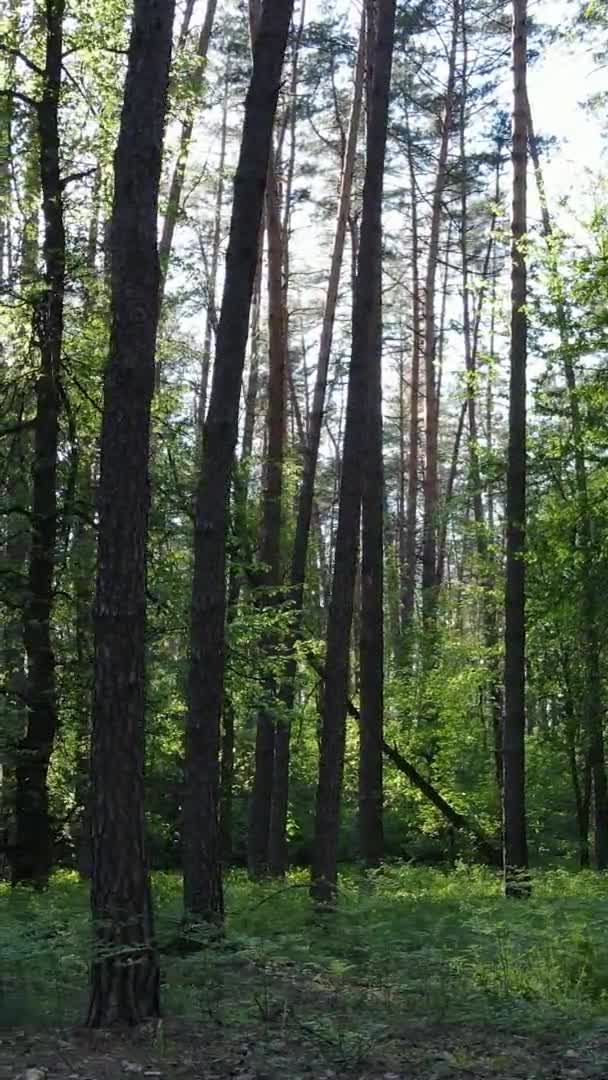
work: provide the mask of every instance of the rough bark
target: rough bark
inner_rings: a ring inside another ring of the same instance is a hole
[[[40,368],[36,388],[36,410],[32,474],[31,517],[32,530],[28,570],[27,598],[24,613],[24,640],[28,669],[26,733],[19,747],[16,772],[16,838],[13,867],[13,884],[27,883],[39,888],[46,886],[52,863],[53,836],[48,803],[47,774],[57,727],[55,660],[52,639],[53,588],[57,537],[57,471],[60,401],[59,384],[62,345],[65,280],[65,232],[63,216],[63,191],[60,172],[59,99],[61,85],[64,0],[48,0],[46,10],[44,78],[42,96],[37,106],[40,178],[44,225],[44,280],[42,293],[35,303],[34,328],[40,350]]]
[[[358,815],[359,855],[365,868],[379,866],[383,853],[383,758],[381,745],[383,733],[384,637],[383,601],[383,555],[384,478],[382,430],[382,236],[380,224],[379,251],[373,268],[375,296],[374,307],[370,315],[370,337],[368,355],[368,381],[367,412],[364,439],[361,525],[360,612],[359,664],[360,694],[358,793]],[[368,1],[368,123],[375,123],[371,98],[375,63],[375,6],[373,0]]]
[[[506,511],[505,670],[505,712],[503,746],[503,830],[505,889],[507,896],[526,896],[529,891],[525,796],[525,554],[526,492],[526,435],[527,285],[526,260],[523,246],[527,225],[527,104],[526,81],[527,55],[527,0],[513,0],[513,116],[512,139],[513,187],[511,265],[511,324],[509,422]]]
[[[334,569],[327,633],[326,684],[322,711],[319,774],[316,798],[311,893],[316,902],[330,902],[335,896],[337,873],[337,850],[349,674],[349,655],[362,492],[362,467],[369,386],[369,353],[375,347],[374,321],[381,250],[382,196],[395,15],[395,0],[379,0],[370,105],[371,115],[367,133],[367,155],[363,197],[362,216],[353,317],[353,329]]]
[[[104,401],[101,440],[97,582],[94,613],[95,677],[91,761],[92,781],[92,878],[91,901],[95,939],[88,1024],[96,1028],[118,1022],[133,1024],[159,1014],[159,969],[153,941],[153,920],[145,845],[144,799],[146,554],[149,504],[148,472],[151,404],[154,388],[156,334],[158,326],[160,275],[156,233],[163,138],[172,37],[173,7],[171,0],[135,0],[118,144],[115,159],[115,185],[111,229],[111,328],[109,356],[104,376]]]
[[[234,194],[223,296],[216,340],[216,353],[209,409],[205,427],[196,501],[189,669],[189,706],[187,719],[183,835],[184,857],[184,903],[187,912],[212,921],[222,917],[223,909],[218,829],[219,733],[225,674],[226,540],[230,478],[238,430],[238,411],[253,287],[258,257],[258,241],[281,73],[293,6],[292,0],[265,0],[253,49],[253,69],[246,101],[241,151],[234,182]]]

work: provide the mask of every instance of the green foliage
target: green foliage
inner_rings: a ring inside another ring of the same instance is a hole
[[[331,916],[314,915],[308,898],[306,874],[292,874],[283,886],[253,886],[241,873],[228,875],[228,916],[225,938],[194,937],[195,950],[181,956],[174,948],[181,921],[181,886],[177,876],[156,874],[157,936],[163,959],[166,1011],[196,1020],[210,1018],[234,1026],[301,1024],[307,1040],[320,1045],[333,1060],[358,1068],[379,1041],[410,1023],[481,1023],[522,1033],[549,1029],[584,1030],[605,1019],[608,1006],[608,884],[602,875],[555,870],[535,874],[532,900],[521,904],[504,901],[498,877],[490,872],[458,866],[454,872],[393,866],[363,878],[350,869],[339,878],[339,910]],[[77,1023],[84,1013],[89,930],[86,888],[71,874],[56,874],[47,895],[2,887],[0,894],[0,1025]]]

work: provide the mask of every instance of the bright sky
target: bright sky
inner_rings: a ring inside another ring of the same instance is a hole
[[[600,171],[605,172],[608,163],[599,120],[589,115],[583,107],[583,102],[596,92],[608,88],[608,69],[599,67],[593,58],[590,46],[580,33],[577,41],[570,44],[561,43],[550,46],[542,62],[533,66],[529,73],[529,95],[538,134],[559,136],[562,147],[554,152],[552,162],[545,169],[552,204],[563,196],[574,196],[583,215],[590,204],[595,185],[594,179]],[[555,27],[563,26],[572,7],[561,0],[540,0],[531,7],[538,20]]]

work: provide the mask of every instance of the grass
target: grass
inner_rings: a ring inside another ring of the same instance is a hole
[[[409,867],[388,867],[363,883],[353,870],[341,877],[339,911],[320,917],[311,911],[304,874],[292,874],[284,885],[252,885],[240,872],[228,875],[226,940],[184,957],[163,955],[164,1012],[193,1024],[215,1025],[234,1033],[261,1027],[280,1037],[295,1025],[299,1038],[324,1049],[331,1059],[355,1064],[384,1042],[396,1038],[403,1025],[477,1025],[497,1034],[508,1029],[525,1037],[554,1033],[570,1038],[608,1030],[608,875],[544,871],[535,876],[532,900],[505,902],[498,878],[488,871],[465,867],[449,872]],[[0,1026],[34,1028],[71,1026],[82,1021],[87,1003],[88,892],[72,873],[58,873],[44,896],[0,886]],[[181,913],[181,883],[175,875],[154,876],[159,945],[173,940]]]

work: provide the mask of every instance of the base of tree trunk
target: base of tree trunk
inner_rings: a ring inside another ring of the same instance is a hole
[[[12,855],[12,885],[27,885],[41,891],[47,887],[53,862],[53,839],[49,814],[46,766],[29,766],[24,767],[18,766],[16,772],[15,817],[15,843]]]
[[[160,971],[155,951],[151,949],[146,949],[138,955],[134,954],[127,960],[110,955],[93,962],[91,977],[91,995],[87,1020],[87,1026],[91,1028],[109,1027],[118,1024],[133,1026],[160,1016]]]

